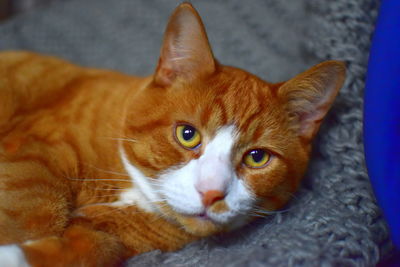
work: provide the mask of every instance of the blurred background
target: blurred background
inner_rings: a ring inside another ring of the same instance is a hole
[[[13,15],[30,10],[38,6],[49,4],[51,2],[64,1],[66,0],[0,0],[0,20],[4,20],[8,18]]]

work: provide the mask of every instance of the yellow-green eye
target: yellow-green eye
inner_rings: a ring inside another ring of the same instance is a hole
[[[244,162],[246,166],[253,168],[260,168],[264,166],[269,162],[270,158],[271,157],[269,153],[262,149],[255,149],[250,151],[245,154],[243,161]]]
[[[189,125],[178,125],[176,128],[176,133],[175,131],[176,138],[181,145],[186,148],[192,149],[197,147],[201,142],[201,137],[199,132],[193,127]]]

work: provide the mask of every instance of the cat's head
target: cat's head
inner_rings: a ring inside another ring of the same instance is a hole
[[[124,163],[134,182],[146,199],[146,205],[160,212],[166,217],[179,223],[189,232],[201,236],[231,229],[242,225],[262,211],[271,211],[282,207],[297,188],[308,163],[312,140],[344,80],[345,68],[341,62],[328,61],[317,65],[287,82],[276,84],[266,82],[240,69],[221,65],[215,60],[209,45],[205,30],[198,14],[190,4],[184,3],[177,8],[171,17],[165,34],[159,62],[151,83],[137,93],[129,108],[126,125],[126,136],[135,141],[124,143],[122,152]]]

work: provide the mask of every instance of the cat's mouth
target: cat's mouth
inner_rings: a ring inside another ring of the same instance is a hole
[[[221,223],[211,217],[207,212],[207,210],[204,210],[203,212],[192,214],[184,213],[175,211],[176,214],[183,217],[199,220],[201,222],[207,222],[207,221],[215,224],[220,225]]]
[[[222,226],[226,224],[226,222],[219,221],[217,217],[216,219],[211,209],[203,209],[205,210],[198,213],[194,213],[196,214],[190,213],[180,212],[175,210],[175,212],[181,216],[194,219],[199,220],[199,222],[209,222],[214,224],[218,226]]]
[[[189,214],[175,211],[171,206],[166,205],[161,208],[162,212],[168,217],[174,220],[185,228],[186,231],[197,236],[207,236],[224,230],[225,226],[213,218],[208,214],[207,210],[197,213],[193,214]]]
[[[196,215],[196,216],[201,219],[207,220],[210,219],[207,214],[208,213],[205,212],[201,213]]]
[[[220,223],[216,221],[209,216],[206,211],[203,212],[198,214],[192,215],[191,216],[201,221],[209,221],[215,224],[220,224]]]
[[[213,219],[206,213],[206,212],[194,215],[185,215],[181,214],[176,217],[177,221],[189,232],[195,235],[200,236],[207,236],[223,231],[224,227],[224,226]]]

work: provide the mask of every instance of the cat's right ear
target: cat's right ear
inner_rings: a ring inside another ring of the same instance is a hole
[[[169,20],[164,36],[163,44],[161,49],[161,53],[156,71],[154,77],[154,82],[159,85],[164,87],[168,87],[177,79],[181,79],[189,81],[208,75],[214,72],[216,68],[216,64],[205,30],[204,26],[199,15],[190,3],[181,3],[175,10]]]
[[[277,95],[285,104],[285,108],[295,123],[299,136],[307,140],[311,140],[316,135],[321,123],[331,106],[339,90],[343,85],[345,77],[345,65],[341,62],[332,60],[323,62],[300,74],[285,83],[278,88]]]

